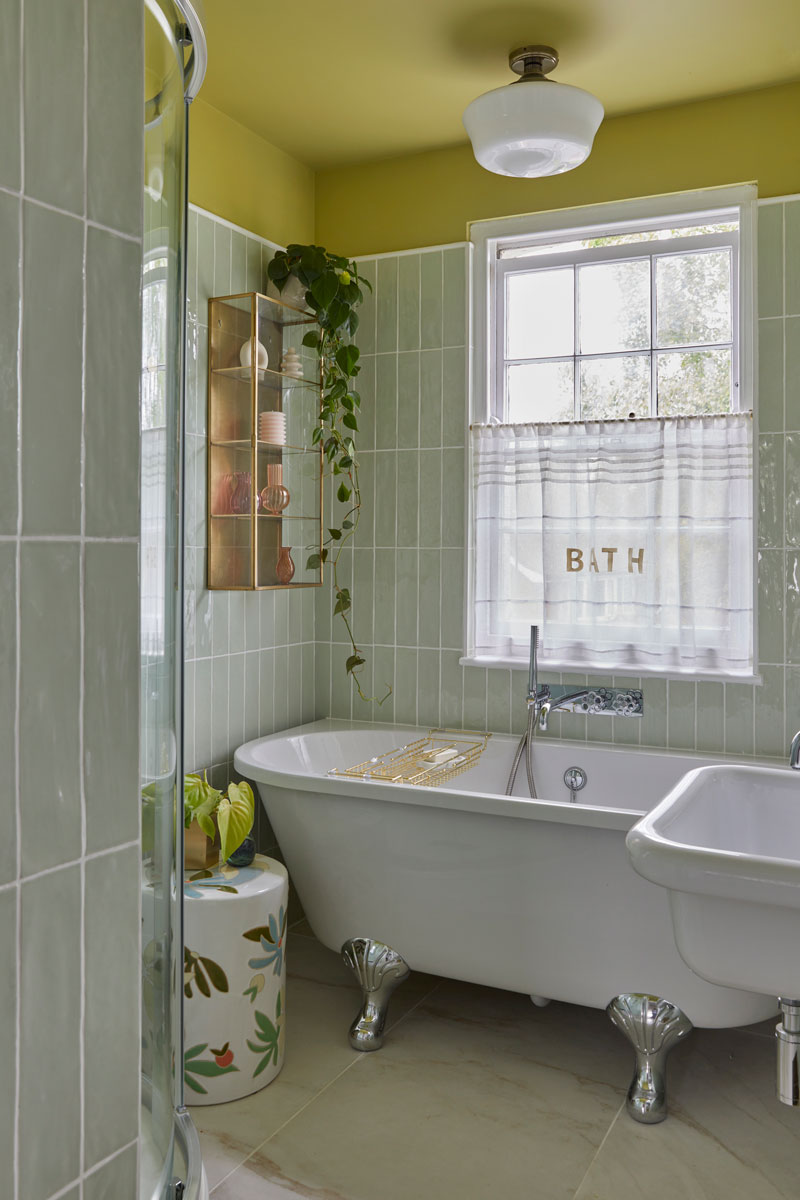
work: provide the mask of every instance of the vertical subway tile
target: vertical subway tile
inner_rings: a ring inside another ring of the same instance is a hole
[[[395,710],[395,719],[399,724],[417,725],[417,695],[418,691],[417,668],[417,648],[398,648],[395,657],[395,681],[394,688]]]
[[[441,643],[443,647],[463,651],[464,571],[464,551],[459,549],[444,549],[441,556]]]
[[[376,455],[375,544],[380,547],[394,546],[396,542],[396,532],[397,514],[396,493],[397,455],[389,452],[380,452]]]
[[[800,551],[793,550],[786,553],[786,575],[785,580],[786,630],[785,659],[786,663],[800,663]],[[771,623],[771,615],[767,613],[760,616],[759,632],[763,618],[774,643],[778,643],[779,634]],[[772,596],[775,596],[774,576],[770,572],[769,583],[772,588]],[[764,658],[764,651],[760,644],[759,655],[762,661],[769,661]],[[784,660],[782,656],[771,661],[778,662]],[[760,557],[764,557],[769,552],[762,552]]]
[[[138,829],[139,765],[135,732],[139,727],[138,548],[135,543],[97,543],[86,544],[85,558],[84,779],[87,821],[87,851],[98,851],[136,838]],[[158,760],[144,766],[149,775],[158,775],[170,747],[162,745],[157,748]]]
[[[760,663],[780,663],[784,661],[784,598],[787,581],[784,570],[784,556],[782,551],[765,549],[758,552],[758,652]]]
[[[783,204],[772,204],[759,206],[757,225],[758,281],[758,311],[760,317],[771,317],[783,314],[783,271],[784,267],[783,244]]]
[[[231,236],[232,232],[230,228],[218,222],[214,222],[213,230],[214,244],[214,263],[213,274],[214,296],[222,296],[232,294],[231,287]]]
[[[329,643],[317,642],[315,650],[315,710],[318,718],[330,716],[330,654],[331,648]]]
[[[438,449],[420,450],[419,457],[419,543],[421,547],[437,547],[441,545],[442,497],[442,455]]]
[[[487,728],[486,714],[487,710],[487,670],[483,668],[467,667],[463,669],[463,727],[481,732]]]
[[[376,643],[393,646],[395,639],[396,570],[395,563],[395,551],[391,549],[375,549],[375,591],[374,638]]]
[[[27,534],[70,534],[80,532],[80,492],[82,357],[82,287],[76,285],[83,275],[83,225],[74,219],[26,202],[24,209],[24,311],[22,349],[22,456],[23,532]],[[53,45],[54,30],[42,34]]]
[[[354,567],[352,592],[353,602],[353,616],[356,627],[356,642],[368,644],[373,641],[375,607],[373,585],[375,566],[375,551],[371,548],[355,549],[353,560]]]
[[[24,138],[25,186],[27,195],[71,212],[83,213],[84,204],[84,0],[62,0],[57,5],[48,0],[24,0]],[[141,116],[135,144],[142,144]],[[59,274],[68,275],[61,261]]]
[[[0,762],[5,764],[6,785],[2,790],[0,805],[0,822],[5,833],[0,843],[0,885],[15,878],[17,869],[16,857],[15,763],[16,680],[17,658],[16,600],[17,580],[15,543],[0,543]],[[2,961],[9,963],[15,961],[11,958]]]
[[[198,232],[198,212],[190,208],[187,213],[186,234],[186,252],[187,270],[186,293],[187,315],[190,324],[206,324],[206,315],[198,316],[197,294]]]
[[[785,685],[786,705],[784,735],[784,747],[788,746],[795,733],[800,729],[800,666],[787,666],[785,673]]]
[[[786,512],[786,544],[800,545],[800,435],[786,437],[787,479],[786,499],[784,505],[784,440],[779,434],[760,436],[758,447],[758,478],[759,496],[757,517],[758,545],[766,547],[783,546],[784,528],[784,508]]]
[[[377,723],[391,724],[395,719],[395,698],[393,689],[395,685],[395,647],[383,646],[375,646],[370,657],[372,661],[372,690],[375,700],[371,706],[372,710],[371,719]]]
[[[800,315],[800,200],[794,199],[784,204],[785,225],[785,312],[789,314]]]
[[[782,432],[784,425],[784,333],[783,322],[780,318],[758,321],[759,352],[758,365],[758,388],[759,426],[760,432]]]
[[[398,347],[399,351],[418,350],[420,342],[420,254],[410,254],[398,256]]]
[[[724,686],[721,682],[701,681],[697,685],[697,721],[696,750],[706,752],[722,753],[725,748],[725,732],[724,723],[725,719]]]
[[[137,237],[142,231],[142,130],[141,95],[144,51],[142,15],[135,5],[117,4],[109,5],[106,0],[88,0],[88,69],[87,148],[88,216],[99,223]],[[124,55],[109,55],[109,46],[114,44],[124,47]]]
[[[257,238],[248,235],[246,239],[245,254],[245,281],[243,290],[248,291],[264,292],[266,284],[262,271],[261,254],[261,244]]]
[[[786,744],[784,732],[784,717],[785,699],[784,694],[785,672],[782,666],[766,666],[761,668],[762,684],[755,688],[755,752],[758,756],[783,758],[786,753]]]
[[[245,647],[245,599],[246,593],[239,591],[232,591],[229,598],[229,650],[231,654],[243,651]]]
[[[465,443],[468,424],[467,381],[467,350],[462,348],[451,349],[443,351],[442,445],[462,447]]]
[[[694,682],[670,680],[668,686],[668,727],[669,749],[692,750],[695,746],[695,716],[696,698]]]
[[[415,450],[400,450],[397,455],[397,546],[418,546],[419,488],[419,453]]]
[[[800,431],[800,316],[793,316],[785,319],[785,424],[787,429]]]
[[[211,606],[211,653],[215,656],[229,653],[229,628],[230,594],[224,591],[217,590],[209,593],[209,602]]]
[[[375,353],[376,347],[376,297],[375,293],[376,281],[376,264],[375,259],[357,263],[359,274],[364,282],[362,286],[363,300],[358,311],[359,318],[358,337],[358,342],[362,355],[370,355]]]
[[[120,333],[138,320],[138,305],[135,301],[141,277],[141,249],[138,244],[90,227],[87,234],[86,284],[87,290],[85,433],[85,477],[86,533],[91,536],[136,536],[139,531],[139,456],[137,452],[140,434],[139,408],[138,404],[141,364],[138,339]]]
[[[215,223],[211,217],[198,212],[197,237],[197,295],[198,317],[201,325],[208,325],[208,301],[215,295],[214,282],[214,269],[215,249],[214,245]]]
[[[315,647],[313,642],[305,642],[302,647],[302,722],[306,723],[315,720],[317,716],[315,692]]]
[[[230,655],[229,672],[228,743],[231,758],[233,753],[245,741],[245,660],[246,656],[243,652]]]
[[[246,243],[248,239],[243,233],[237,230],[231,230],[231,270],[230,285],[232,294],[247,291],[247,258]]]
[[[493,732],[504,733],[511,733],[510,715],[510,671],[503,669],[489,669],[487,673],[487,729]]]
[[[444,502],[442,508],[442,546],[463,547],[465,543],[465,453],[459,449],[445,449],[442,456],[443,466],[443,492]]]
[[[398,355],[398,422],[397,426],[398,446],[406,448],[416,448],[419,443],[419,419],[420,401],[419,356],[418,352],[405,352]]]
[[[417,686],[418,690],[417,707],[417,720],[422,727],[438,727],[440,722],[439,712],[440,696],[439,661],[440,657],[438,649],[419,649],[417,655]]]
[[[138,1001],[140,962],[129,950],[138,937],[140,880],[137,848],[133,847],[87,860],[85,871],[85,936],[86,970],[84,1128],[86,1167],[92,1166],[137,1137],[139,1113],[139,1063]],[[109,1063],[114,1063],[114,1084],[109,1088]]]
[[[438,550],[421,549],[419,553],[418,624],[418,645],[424,647],[440,647],[441,556]]]
[[[195,664],[195,765],[198,769],[211,763],[212,693],[212,659],[206,658],[197,660]]]
[[[20,998],[21,1013],[19,1127],[19,1194],[27,1200],[44,1200],[71,1182],[78,1174],[80,1162],[80,1106],[73,1102],[80,1073],[81,933],[81,890],[80,867],[74,866],[33,879],[21,887],[21,937],[25,952],[21,959]],[[59,1118],[42,1138],[42,1114],[52,1096],[61,1098]],[[138,967],[135,929],[127,939],[118,941],[134,970]],[[128,1032],[138,1048],[136,1010]],[[134,1089],[138,1086],[137,1058],[130,1063]],[[38,830],[45,829],[48,840],[54,833],[44,815]],[[138,996],[138,980],[132,980],[131,997]],[[136,899],[131,902],[131,912],[139,911]]]
[[[260,655],[258,650],[245,654],[244,719],[245,723],[244,730],[245,741],[249,741],[259,736],[260,672]]]
[[[4,1086],[0,1092],[0,1195],[11,1197],[14,1193],[14,1113],[16,1093],[15,1058],[16,1026],[12,1015],[15,1011],[18,982],[16,973],[17,951],[17,889],[8,889],[0,893],[0,956],[5,968],[0,976],[0,1013],[4,1014],[0,1036],[0,1048],[5,1066],[6,1077]]]
[[[19,233],[21,202],[18,198],[0,194],[0,276],[3,280],[3,287],[0,293],[0,534],[14,534],[17,528],[18,510],[17,420],[18,412],[18,355],[20,238]],[[0,67],[5,52],[0,33]],[[2,139],[5,133],[0,130],[0,163],[2,160]],[[2,73],[0,73],[0,102],[4,85]],[[0,13],[0,29],[5,18]]]
[[[725,684],[725,749],[727,754],[742,755],[752,755],[754,751],[754,731],[753,727],[754,709],[754,687],[748,684]]]
[[[467,246],[461,246],[443,251],[443,346],[448,347],[466,346],[467,342]]]
[[[346,661],[350,653],[350,647],[340,644],[331,646],[331,717],[350,720],[351,713],[353,685],[350,677],[346,669]]]
[[[229,756],[228,730],[229,682],[229,656],[225,654],[211,659],[211,763],[216,765],[227,760]]]
[[[376,425],[377,421],[376,404],[376,357],[363,355],[359,361],[360,371],[357,381],[357,389],[361,399],[361,406],[358,413],[359,434],[358,441],[358,446],[360,453],[368,452],[374,450],[376,446]]]
[[[389,352],[394,353],[397,349],[398,293],[398,262],[396,257],[378,259],[377,266],[376,310],[376,350],[379,354]]]
[[[183,708],[184,769],[187,773],[196,771],[198,764],[195,752],[195,661],[185,661],[184,665]],[[146,768],[143,773],[147,774]]]
[[[137,1158],[137,1146],[131,1146],[86,1176],[83,1186],[83,1200],[136,1200]]]
[[[289,668],[288,655],[288,649],[284,646],[276,647],[274,654],[274,724],[276,731],[287,727],[286,699],[288,691],[288,672]]]
[[[379,355],[376,361],[375,413],[376,429],[376,449],[395,449],[397,445],[397,405],[398,401],[397,388],[397,355]]]
[[[3,114],[3,121],[0,127],[0,186],[16,191],[21,189],[20,88],[20,46],[21,0],[6,0],[0,11],[0,110]]]
[[[275,648],[265,648],[260,653],[260,702],[259,715],[260,735],[262,736],[272,733],[276,729],[275,712]]]
[[[398,646],[417,647],[418,641],[417,627],[418,607],[418,551],[414,549],[398,550],[396,557],[396,642]]]
[[[21,634],[20,781],[22,824],[22,869],[26,875],[75,859],[81,851],[80,772],[78,741],[80,691],[79,600],[79,550],[76,544],[36,542],[23,545],[21,555]]]
[[[421,347],[426,348],[437,348],[443,345],[443,330],[442,321],[443,313],[442,296],[443,278],[442,251],[426,251],[421,257]]]
[[[666,747],[667,721],[667,682],[659,679],[644,679],[643,684],[643,712],[641,720],[640,744],[644,746],[657,747]]]
[[[442,650],[440,658],[440,675],[441,685],[440,708],[440,718],[443,728],[462,728],[463,669],[459,664],[460,651],[456,650]]]
[[[527,707],[526,703],[527,689],[527,672],[520,669],[511,669],[511,733],[521,735],[525,729],[527,718]]]
[[[443,366],[443,353],[441,349],[424,350],[420,356],[420,445],[426,447],[438,447],[442,445]]]

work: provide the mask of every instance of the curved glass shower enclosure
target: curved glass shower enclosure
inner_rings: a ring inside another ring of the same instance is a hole
[[[186,0],[145,0],[144,216],[143,231],[142,304],[140,595],[141,666],[140,767],[142,794],[142,1055],[140,1200],[194,1200],[201,1195],[201,1168],[196,1134],[183,1106],[182,1057],[182,837],[182,736],[182,513],[183,348],[185,337],[186,154],[188,105],[203,76],[205,48],[197,5]]]

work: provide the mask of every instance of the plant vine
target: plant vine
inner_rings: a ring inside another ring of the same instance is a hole
[[[322,387],[319,413],[312,434],[312,444],[321,446],[327,473],[340,478],[335,497],[344,508],[344,517],[329,526],[320,550],[308,556],[307,569],[313,570],[328,562],[333,570],[334,614],[342,617],[351,650],[344,665],[363,701],[377,699],[363,692],[359,676],[366,660],[355,639],[352,624],[353,599],[350,589],[339,584],[339,563],[343,550],[352,539],[358,526],[362,504],[355,436],[358,432],[358,415],[362,400],[353,383],[360,371],[360,351],[353,341],[359,324],[357,309],[363,300],[363,287],[372,290],[370,281],[360,276],[355,262],[314,245],[290,244],[286,250],[277,252],[268,267],[268,276],[281,293],[292,276],[305,288],[305,304],[315,315],[318,328],[305,334],[302,344],[316,351],[321,367]],[[387,693],[378,703],[382,704],[393,691],[387,683]]]

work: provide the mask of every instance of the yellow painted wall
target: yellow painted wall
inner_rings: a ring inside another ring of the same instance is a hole
[[[490,174],[477,164],[468,145],[374,163],[319,171],[316,177],[316,242],[350,256],[464,240],[468,221],[755,180],[761,197],[800,193],[800,82],[701,102],[609,119],[601,125],[591,157],[579,168],[564,175],[538,180],[516,180]]]
[[[315,180],[313,170],[198,98],[191,104],[189,123],[189,198],[191,202],[229,221],[279,244],[295,241],[313,243],[315,228]]]

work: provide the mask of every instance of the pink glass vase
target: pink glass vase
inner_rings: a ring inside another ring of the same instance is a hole
[[[278,515],[287,507],[290,499],[290,494],[287,488],[282,484],[282,464],[268,464],[267,469],[267,486],[263,488],[260,494],[261,507],[269,514]]]
[[[295,566],[290,553],[291,547],[283,547],[280,549],[276,565],[276,575],[280,583],[287,584],[291,581],[295,573]]]

